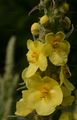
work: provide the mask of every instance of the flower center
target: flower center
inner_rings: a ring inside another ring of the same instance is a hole
[[[59,39],[55,37],[52,44],[53,48],[57,48],[59,44]]]
[[[49,90],[45,85],[41,90],[42,96],[41,94],[41,98],[46,98],[49,92]]]
[[[38,58],[38,53],[35,51],[34,50],[31,56],[33,58]]]
[[[29,62],[34,63],[36,63],[38,59],[39,55],[40,54],[36,51],[33,51],[30,53]]]

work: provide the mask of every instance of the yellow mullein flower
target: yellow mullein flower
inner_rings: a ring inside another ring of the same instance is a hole
[[[36,110],[36,111],[38,115],[42,115],[45,116],[50,114],[54,112],[56,107],[62,103],[63,98],[63,94],[61,89],[58,83],[59,82],[57,82],[53,79],[49,77],[45,76],[44,78],[41,78],[38,74],[31,77],[32,78],[27,79],[27,84],[28,90],[25,90],[21,93],[23,94],[22,98],[23,100],[21,104],[20,100],[17,104],[16,111],[17,116],[18,115],[25,116],[31,112],[32,110]],[[23,106],[22,110],[20,107],[22,103],[22,108]],[[29,110],[26,110],[27,109]]]
[[[25,76],[28,77],[32,76],[37,70],[38,68],[42,71],[45,71],[47,67],[47,60],[46,55],[44,51],[44,44],[41,42],[37,40],[36,41],[28,40],[27,42],[27,46],[29,50],[27,54],[27,59],[29,63],[29,66],[26,71]]]
[[[72,116],[71,112],[63,112],[60,116],[59,120],[72,120]]]
[[[70,46],[69,41],[68,43],[65,39],[64,41],[65,35],[64,33],[60,31],[60,32],[55,33],[57,34],[51,33],[47,33],[45,37],[45,41],[52,46],[51,47],[51,48],[49,52],[50,52],[49,58],[52,63],[57,66],[61,66],[67,63],[69,51],[70,51]]]

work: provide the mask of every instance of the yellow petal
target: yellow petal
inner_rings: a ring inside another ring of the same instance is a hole
[[[45,78],[44,76],[42,80],[44,85],[45,83],[50,89],[57,85],[59,85],[57,81],[47,76],[45,76]]]
[[[32,76],[32,74],[33,76],[36,71],[37,71],[38,67],[36,64],[30,64],[26,71],[25,72],[25,77],[28,78]]]
[[[57,32],[55,36],[61,40],[64,40],[65,36],[65,35],[62,31],[58,31],[60,32]]]
[[[27,68],[25,68],[22,72],[22,78],[24,81],[28,78],[26,78],[26,74]]]
[[[50,92],[51,100],[53,107],[55,105],[56,106],[61,104],[63,99],[63,94],[61,89],[60,86],[54,86],[51,90]]]
[[[38,101],[36,105],[35,104],[36,113],[37,111],[38,115],[40,115],[44,116],[49,115],[55,111],[55,106],[52,106],[52,105],[51,101],[48,101],[44,99],[43,99],[39,101]]]
[[[62,106],[68,106],[72,105],[72,104],[74,101],[74,96],[68,96],[64,98],[62,104]]]
[[[67,54],[69,54],[70,50],[70,43],[68,41],[64,40],[64,41],[59,43],[59,49],[60,49],[66,53]]]
[[[45,71],[47,67],[47,58],[42,54],[41,53],[38,60],[38,64],[37,62],[39,68],[41,71]]]
[[[28,106],[29,104],[22,99],[20,100],[16,103],[16,110],[15,114],[19,116],[26,116],[34,110],[30,107],[32,106]]]
[[[44,46],[44,50],[45,56],[49,56],[52,52],[52,48],[51,44],[46,43]]]
[[[48,100],[49,98],[50,102],[51,100],[52,106],[56,106],[60,104],[61,104],[61,103],[63,99],[63,94],[61,89],[57,81],[55,81],[55,80],[48,77],[44,77],[43,79],[44,85],[43,85],[45,89],[46,86],[49,90]]]
[[[53,41],[55,34],[53,33],[47,33],[45,37],[45,41],[49,43],[51,43],[51,41]]]
[[[35,49],[36,47],[38,51],[41,51],[42,47],[43,49],[44,44],[38,40],[36,40],[34,41]]]
[[[69,80],[65,79],[64,82],[64,84],[67,88],[68,89],[71,91],[72,91],[76,88],[74,86]]]
[[[28,89],[38,89],[40,87],[42,80],[40,75],[36,74],[35,73],[32,77],[28,78],[25,79],[25,82]]]
[[[34,45],[33,41],[29,39],[28,41],[27,39],[27,48],[32,50],[33,48],[34,50]]]
[[[29,106],[33,109],[35,109],[35,105],[40,99],[41,94],[40,91],[36,90],[26,90],[22,91],[22,93],[24,101],[28,103],[28,107]]]
[[[67,54],[65,52],[61,52],[53,51],[51,55],[50,54],[49,58],[52,63],[53,64],[57,66],[62,66],[66,64],[67,62]]]

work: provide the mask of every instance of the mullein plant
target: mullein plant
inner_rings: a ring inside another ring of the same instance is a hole
[[[34,11],[33,10],[38,9],[43,13],[38,22],[33,23],[31,27],[31,32],[33,36],[33,40],[29,39],[28,41],[27,39],[27,46],[28,50],[27,54],[26,54],[29,65],[23,70],[22,74],[22,78],[27,88],[28,89],[22,90],[22,97],[16,104],[16,110],[15,115],[24,117],[28,115],[33,112],[37,113],[37,120],[40,118],[38,116],[45,116],[41,118],[44,119],[46,115],[47,116],[53,116],[53,115],[58,109],[62,111],[62,113],[59,119],[60,120],[70,120],[72,119],[71,114],[71,112],[69,112],[69,106],[73,106],[72,105],[74,101],[74,95],[72,95],[72,90],[73,92],[75,88],[73,84],[68,80],[71,75],[70,69],[69,68],[67,64],[68,60],[68,56],[70,52],[70,44],[67,40],[68,38],[71,34],[73,30],[73,24],[71,24],[71,20],[66,16],[65,16],[67,11],[69,10],[69,5],[65,2],[60,5],[58,5],[57,1],[52,0],[40,0],[39,6],[38,4],[30,13]],[[66,112],[65,108],[68,108]]]
[[[6,53],[5,65],[5,69],[4,69],[5,71],[2,77],[0,74],[0,120],[8,120],[10,116],[11,112],[11,109],[13,100],[13,96],[14,90],[17,84],[18,79],[19,77],[17,73],[14,73],[14,53],[15,47],[16,37],[14,36],[12,36],[9,41],[7,46]]]

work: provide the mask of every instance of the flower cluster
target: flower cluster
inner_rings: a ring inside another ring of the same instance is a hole
[[[70,50],[70,45],[68,41],[64,40],[65,34],[61,31],[57,32],[56,34],[52,33],[51,32],[46,34],[44,39],[41,42],[39,39],[32,41],[33,40],[28,40],[27,43],[28,50],[29,50],[27,54],[25,55],[27,55],[27,59],[29,63],[29,65],[25,73],[25,77],[31,77],[38,69],[38,67],[41,71],[45,71],[48,65],[47,58],[49,58],[50,62],[55,65],[58,66],[62,66],[66,64],[68,59],[68,55]]]
[[[23,116],[25,116],[34,110],[36,110],[36,112],[40,115],[48,115],[54,112],[56,107],[57,106],[61,104],[62,103],[63,95],[62,91],[58,83],[59,82],[57,82],[53,79],[47,76],[46,76],[42,78],[41,77],[40,75],[36,74],[30,78],[26,79],[25,80],[26,84],[27,82],[27,86],[28,90],[25,90],[22,92],[23,96],[22,96],[23,98],[18,102],[17,103],[17,109],[16,114]]]
[[[74,87],[72,83],[68,80],[68,76],[70,73],[69,69],[67,65],[68,57],[70,50],[70,44],[66,39],[66,33],[65,35],[64,31],[60,30],[56,32],[52,32],[52,29],[47,26],[51,25],[52,27],[52,23],[55,18],[56,17],[52,17],[58,15],[59,14],[54,10],[54,15],[51,17],[50,13],[49,15],[45,14],[45,15],[41,17],[39,21],[34,23],[31,27],[31,32],[33,36],[34,40],[30,40],[30,38],[27,42],[27,46],[28,50],[27,54],[26,54],[29,65],[23,70],[22,75],[25,85],[26,83],[27,90],[23,90],[22,93],[22,98],[17,102],[16,107],[16,115],[25,116],[35,110],[38,115],[42,115],[45,116],[49,115],[54,112],[59,105],[63,107],[72,105],[72,104],[74,100],[74,96],[72,95],[71,94],[74,89]],[[60,9],[60,10],[64,8],[66,5],[64,7]]]

